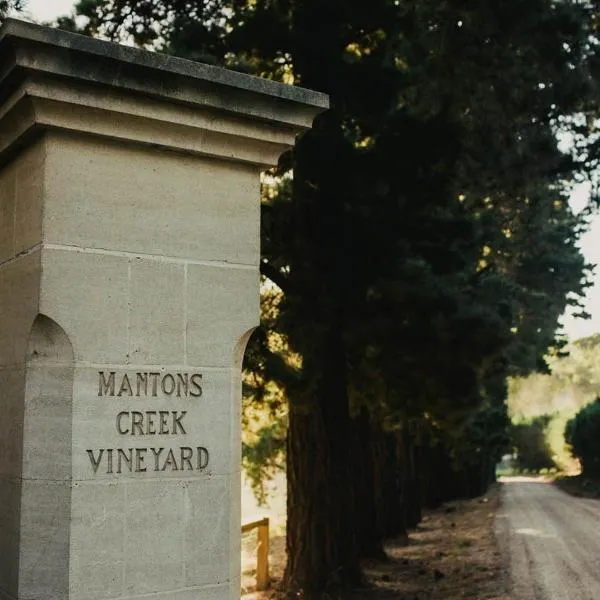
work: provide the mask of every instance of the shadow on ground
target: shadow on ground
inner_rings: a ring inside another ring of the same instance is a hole
[[[392,598],[399,600],[456,600],[460,599],[495,600],[514,600],[508,593],[508,583],[505,566],[494,532],[494,520],[500,501],[500,485],[496,485],[485,498],[457,502],[426,514],[422,523],[409,537],[390,541],[386,546],[387,559],[365,561],[363,566],[370,586],[345,595],[347,600],[373,600]],[[277,583],[281,578],[285,562],[285,544],[282,536],[272,541],[272,574],[275,579],[273,591],[265,593],[253,593],[243,596],[244,600],[259,600],[276,599],[284,597],[277,591]],[[244,578],[250,591],[252,583],[252,572],[247,572]]]

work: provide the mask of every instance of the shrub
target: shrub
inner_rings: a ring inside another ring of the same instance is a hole
[[[552,417],[549,415],[542,415],[517,424],[513,424],[511,428],[511,437],[516,456],[517,467],[521,471],[539,472],[543,469],[550,469],[556,467],[552,454],[553,454],[548,442],[547,429]]]
[[[597,398],[595,401],[581,409],[574,418],[567,423],[565,430],[565,438],[570,445],[572,454],[580,460],[584,475],[589,476],[600,476],[600,398]]]

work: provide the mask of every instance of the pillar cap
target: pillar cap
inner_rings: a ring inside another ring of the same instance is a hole
[[[0,158],[34,128],[80,129],[84,133],[90,133],[193,152],[240,160],[264,167],[275,163],[279,155],[293,144],[295,135],[311,126],[314,118],[329,107],[329,98],[325,94],[167,55],[121,45],[14,19],[7,19],[0,29],[0,125],[17,110],[30,112],[30,126],[24,131],[6,132],[11,126],[0,128]],[[245,149],[239,156],[223,147],[237,144],[226,136],[239,138]],[[160,122],[166,130],[154,140]],[[258,144],[250,151],[251,139]],[[115,121],[123,126],[115,129]],[[149,121],[142,125],[140,118]]]

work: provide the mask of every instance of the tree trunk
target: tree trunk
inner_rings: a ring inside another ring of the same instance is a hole
[[[423,506],[428,509],[436,509],[445,501],[447,492],[447,467],[444,460],[444,449],[441,443],[434,443],[428,439],[428,443],[422,447],[422,454],[419,467],[421,479],[422,498]]]
[[[359,555],[364,558],[384,557],[381,529],[377,513],[375,481],[375,452],[371,419],[367,410],[364,407],[356,418],[352,419],[353,441],[351,445],[352,457],[352,474],[354,493],[354,504],[357,509],[355,515],[355,522]]]
[[[490,465],[489,480],[490,484],[497,483],[497,471],[496,473],[497,464],[495,458],[492,456],[490,456]]]
[[[374,463],[375,497],[378,523],[383,539],[390,539],[406,533],[406,511],[403,502],[403,494],[401,486],[401,474],[398,456],[397,439],[395,434],[383,431],[379,426],[375,425],[373,430],[375,459]]]
[[[418,449],[414,441],[413,436],[407,431],[403,431],[401,440],[404,451],[403,471],[404,479],[404,485],[403,487],[406,492],[406,515],[408,528],[413,528],[417,526],[422,519],[422,507],[420,483],[417,465],[418,455]]]
[[[291,398],[287,451],[287,510],[288,514],[286,543],[288,559],[284,580],[287,590],[293,593],[301,593],[304,600],[321,598],[325,592],[352,587],[362,583],[354,524],[353,498],[350,474],[350,421],[346,383],[345,358],[340,339],[337,335],[323,356],[327,363],[321,365],[323,374],[310,407],[295,405]]]

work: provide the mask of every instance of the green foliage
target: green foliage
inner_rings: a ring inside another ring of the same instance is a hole
[[[571,447],[573,455],[580,460],[584,475],[588,477],[596,477],[600,476],[600,397],[593,402],[580,410],[574,418],[568,422],[565,431],[565,438]]]
[[[477,461],[477,455],[489,458],[495,464],[510,448],[510,441],[508,430],[510,424],[504,403],[481,410],[472,417],[457,437],[455,445],[458,465],[468,466],[473,461]]]
[[[543,415],[517,424],[513,424],[510,431],[512,443],[517,456],[516,459],[518,468],[523,471],[529,471],[538,472],[544,469],[555,468],[555,463],[552,456],[552,451],[549,445],[547,437],[547,429],[552,419],[551,415]]]
[[[287,405],[277,373],[287,373],[289,367],[281,357],[285,346],[282,340],[270,338],[268,334],[268,324],[277,316],[281,295],[272,290],[263,290],[261,308],[261,319],[263,326],[255,331],[247,346],[244,359],[243,400],[242,422],[243,426],[242,441],[242,458],[245,475],[249,481],[259,505],[264,505],[268,499],[268,484],[285,466],[285,444],[288,420]],[[279,348],[279,353],[271,352],[270,347]]]
[[[249,480],[254,494],[259,506],[265,505],[268,500],[268,494],[267,483],[272,480],[275,474],[284,469],[285,461],[285,443],[286,428],[280,420],[264,427],[255,432],[255,438],[253,442],[242,442],[242,464],[246,476]]]

